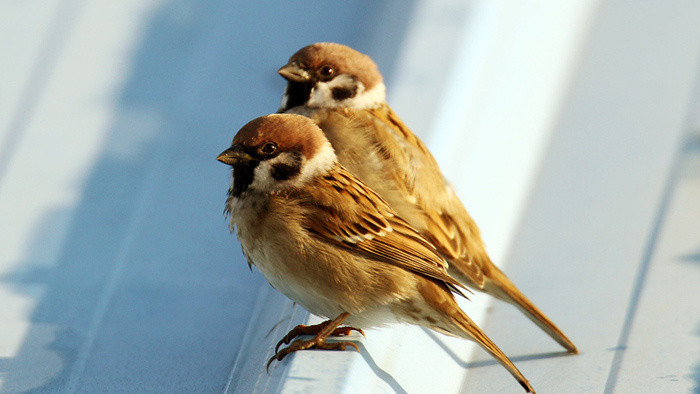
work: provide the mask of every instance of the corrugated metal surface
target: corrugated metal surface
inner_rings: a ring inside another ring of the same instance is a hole
[[[381,66],[395,110],[429,143],[482,227],[492,253],[525,293],[553,318],[583,351],[580,356],[562,356],[558,348],[511,307],[477,296],[467,307],[540,392],[660,392],[697,391],[700,386],[700,349],[697,341],[699,216],[698,140],[683,136],[700,125],[692,111],[700,106],[693,93],[700,51],[697,2],[677,1],[630,7],[617,0],[563,3],[544,1],[528,7],[505,1],[359,2],[305,3],[150,0],[135,1],[51,0],[0,2],[0,330],[0,392],[90,392],[349,391],[402,392],[449,391],[520,392],[516,383],[493,361],[464,342],[406,327],[369,332],[360,353],[302,352],[278,365],[267,375],[262,367],[278,335],[307,316],[250,272],[221,214],[229,173],[214,160],[243,122],[276,109],[284,82],[274,72],[296,48],[315,41],[340,41],[370,54]]]
[[[520,320],[515,310],[497,304],[484,329],[507,348],[542,392],[687,392],[698,389],[700,349],[697,337],[697,320],[700,309],[697,266],[680,261],[680,256],[692,255],[700,243],[700,232],[695,220],[700,206],[675,198],[695,182],[684,169],[690,151],[682,149],[686,134],[698,132],[697,112],[700,102],[698,93],[700,34],[694,17],[700,13],[697,3],[674,3],[674,7],[660,7],[650,4],[632,10],[622,2],[603,2],[571,91],[563,105],[560,120],[510,256],[508,271],[513,279],[531,278],[536,268],[537,282],[524,282],[524,291],[538,301],[541,307],[559,315],[583,354],[576,357],[557,357],[543,350],[550,342],[529,324],[521,325],[514,336],[513,323]],[[510,387],[489,368],[474,368],[465,375],[465,390],[477,390],[488,385],[497,391]],[[686,294],[665,306],[658,295],[669,301],[670,294]],[[678,248],[668,252],[669,239]],[[675,279],[667,275],[678,270]]]

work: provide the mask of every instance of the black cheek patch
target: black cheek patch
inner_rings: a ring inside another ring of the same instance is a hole
[[[331,90],[332,96],[334,100],[341,101],[350,98],[354,97],[357,92],[357,86],[354,85],[350,87],[336,87]]]
[[[274,164],[271,169],[271,175],[275,180],[282,181],[288,180],[295,176],[299,174],[301,170],[302,158],[300,152],[294,152],[291,156],[290,162],[286,162],[278,163]]]
[[[287,164],[285,163],[279,163],[272,166],[271,173],[272,176],[275,180],[282,181],[288,180],[295,176],[299,174],[301,168],[300,163]]]

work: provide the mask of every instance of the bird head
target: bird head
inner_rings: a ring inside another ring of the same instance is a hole
[[[333,148],[322,132],[311,119],[302,116],[291,114],[273,114],[254,119],[241,128],[232,141],[231,147],[222,152],[217,158],[217,160],[233,167],[233,182],[230,192],[233,196],[238,196],[247,191],[254,191],[262,193],[276,192],[287,188],[300,187],[316,176],[322,175],[329,171],[337,161]]]
[[[288,81],[279,112],[284,112],[294,107],[302,105],[314,108],[334,108],[345,107],[362,109],[375,107],[385,101],[385,89],[382,77],[376,65],[370,57],[344,45],[332,43],[315,43],[301,49],[291,56],[287,64],[278,70],[278,73]]]

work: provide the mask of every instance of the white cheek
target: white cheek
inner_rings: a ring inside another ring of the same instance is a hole
[[[332,169],[337,161],[335,153],[330,143],[327,141],[310,160],[303,159],[299,174],[287,180],[282,181],[275,179],[272,175],[273,165],[281,163],[291,163],[292,159],[286,152],[273,159],[260,162],[254,170],[253,182],[250,184],[249,189],[264,193],[275,192],[290,187],[298,187],[302,186],[317,176],[322,176]]]
[[[326,108],[336,108],[341,107],[362,109],[373,108],[385,102],[385,86],[382,82],[369,90],[365,90],[364,85],[360,82],[356,82],[346,75],[341,75],[329,82],[319,82],[312,90],[307,106],[311,107]],[[357,91],[354,97],[339,101],[333,98],[332,93],[333,88],[346,86],[357,83]]]
[[[275,186],[275,181],[271,174],[272,166],[271,161],[262,161],[255,167],[253,181],[248,188],[252,190],[265,191],[272,190]]]
[[[302,169],[296,181],[297,183],[302,184],[315,177],[324,175],[331,170],[337,161],[336,155],[329,141],[326,141],[324,145],[320,149],[311,159],[306,161],[302,167]]]
[[[287,180],[281,181],[273,177],[272,173],[274,166],[280,164],[293,165],[299,160],[293,156],[295,155],[285,152],[272,159],[260,162],[254,170],[253,181],[249,187],[252,190],[265,193],[270,192],[274,192],[296,184],[297,182],[298,175]],[[302,172],[304,167],[302,166]]]
[[[344,74],[339,76],[328,82],[318,82],[314,87],[311,92],[310,98],[308,102],[308,106],[313,107],[317,107],[330,108],[347,106],[346,103],[349,99],[338,101],[332,97],[332,90],[335,88],[350,87],[357,83],[357,95],[361,94],[364,90],[363,84]]]
[[[331,87],[325,82],[319,82],[313,88],[311,92],[309,100],[307,105],[311,107],[321,107],[325,108],[334,107],[339,104],[333,99],[331,91]]]
[[[384,103],[386,99],[385,86],[382,82],[376,85],[376,86],[369,90],[359,92],[355,97],[344,100],[343,102],[346,107],[361,109],[374,108]]]

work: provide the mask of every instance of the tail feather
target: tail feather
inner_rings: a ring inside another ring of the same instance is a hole
[[[494,291],[486,291],[501,299],[514,305],[528,317],[533,322],[570,353],[577,354],[578,350],[571,340],[527,298],[522,294],[512,282],[508,279],[506,275],[497,268],[493,266],[490,283],[486,285],[495,287]]]
[[[503,367],[507,369],[510,373],[520,384],[524,388],[526,392],[532,393],[536,392],[524,376],[511,361],[486,335],[463,311],[455,311],[457,316],[453,316],[455,322],[463,331],[460,336],[466,339],[474,341],[495,358]],[[454,335],[459,333],[452,332]]]
[[[496,359],[520,384],[529,393],[535,391],[524,376],[507,357],[486,335],[460,308],[446,284],[441,284],[431,280],[423,279],[418,289],[427,305],[437,313],[433,316],[433,322],[439,322],[427,326],[433,329],[476,342]]]

